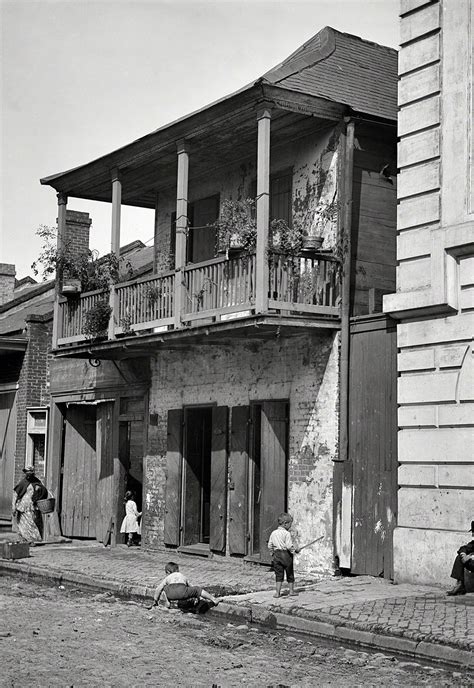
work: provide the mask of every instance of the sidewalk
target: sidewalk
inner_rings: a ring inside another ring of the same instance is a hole
[[[215,558],[209,559],[162,551],[148,551],[122,546],[112,548],[77,541],[69,544],[47,545],[31,548],[29,558],[12,561],[0,559],[0,572],[25,575],[65,584],[111,591],[119,595],[150,600],[154,589],[163,576],[165,563],[171,559],[177,562],[191,581],[204,585],[208,591],[224,599],[210,614],[239,620],[239,623],[257,623],[268,627],[319,636],[389,652],[397,652],[421,660],[441,660],[457,667],[474,667],[474,594],[448,598],[440,588],[404,584],[394,585],[384,579],[365,577],[326,578],[297,574],[298,597],[273,598],[274,578],[267,568],[234,560]]]

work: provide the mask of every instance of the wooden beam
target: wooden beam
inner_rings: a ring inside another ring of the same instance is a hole
[[[57,236],[57,251],[62,252],[65,246],[66,230],[67,195],[58,192],[57,197],[58,201]],[[53,307],[53,319],[52,342],[52,348],[55,349],[62,334],[62,329],[60,321],[59,300],[62,284],[62,275],[56,272],[55,285],[55,295]]]
[[[116,256],[118,261],[120,258],[120,237],[121,215],[121,206],[122,186],[118,169],[114,168],[111,175],[112,181],[112,208],[111,231],[111,253]],[[115,339],[115,316],[118,311],[118,302],[115,285],[110,285],[109,304],[112,310],[109,321],[108,334],[108,339]]]
[[[177,179],[176,222],[175,265],[176,274],[175,277],[175,294],[174,305],[175,327],[181,327],[181,315],[184,309],[185,302],[184,271],[186,260],[186,251],[188,220],[188,189],[189,167],[189,156],[187,147],[183,138],[177,142],[178,166]]]
[[[323,119],[335,121],[339,121],[347,110],[347,106],[321,97],[314,96],[273,85],[269,85],[263,84],[263,91],[265,99],[275,104],[278,108],[313,116]]]
[[[268,106],[263,108],[257,113],[258,130],[257,153],[257,190],[256,213],[257,232],[256,247],[256,292],[255,305],[257,314],[267,311],[268,293],[268,248],[270,203],[269,199],[270,187],[270,133],[271,111]]]

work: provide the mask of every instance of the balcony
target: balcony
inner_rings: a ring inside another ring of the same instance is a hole
[[[195,328],[199,326],[248,319],[256,316],[257,264],[255,253],[228,258],[224,256],[196,264],[188,264],[180,270],[147,277],[115,285],[112,295],[105,291],[87,292],[74,299],[60,298],[58,306],[58,348],[87,341],[92,346],[97,342],[83,333],[86,313],[99,302],[104,300],[114,305],[108,332],[103,332],[102,343],[140,334],[160,334]],[[268,251],[268,289],[265,299],[259,299],[266,305],[258,314],[290,318],[296,316],[308,323],[337,327],[339,316],[339,277],[338,264],[333,256],[323,253],[315,253],[310,256],[286,256],[276,251]],[[177,313],[176,303],[182,304]]]

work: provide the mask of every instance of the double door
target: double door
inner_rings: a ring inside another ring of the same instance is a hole
[[[288,408],[285,401],[264,401],[247,406],[229,407],[209,406],[170,410],[168,416],[167,475],[165,497],[165,544],[175,546],[206,544],[213,551],[244,556],[263,562],[269,562],[267,545],[269,534],[276,527],[278,514],[285,509],[287,498],[287,460]]]

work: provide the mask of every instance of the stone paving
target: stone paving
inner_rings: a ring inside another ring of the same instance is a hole
[[[277,600],[273,598],[274,575],[265,567],[233,559],[216,557],[209,559],[166,551],[148,551],[122,546],[108,548],[95,544],[76,543],[39,546],[31,549],[31,557],[12,562],[17,571],[33,570],[51,576],[65,574],[72,580],[76,575],[103,582],[114,582],[126,586],[138,586],[149,595],[163,576],[165,563],[170,560],[176,561],[192,583],[200,584],[230,605],[255,610],[267,613],[284,615],[288,618],[316,621],[339,627],[410,640],[419,643],[431,643],[472,653],[474,649],[474,594],[456,597],[446,597],[444,590],[430,586],[401,584],[395,585],[383,579],[364,576],[338,578],[296,573],[298,597],[283,596]]]

